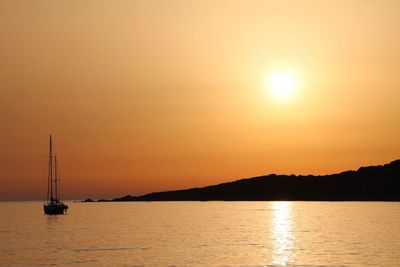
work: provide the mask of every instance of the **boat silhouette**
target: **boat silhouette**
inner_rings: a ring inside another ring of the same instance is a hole
[[[68,206],[59,200],[58,191],[58,184],[59,178],[58,180],[57,165],[57,158],[55,154],[53,157],[52,137],[50,134],[49,147],[49,155],[48,172],[47,195],[46,200],[43,206],[45,214],[50,215],[56,215],[65,214],[68,208]]]

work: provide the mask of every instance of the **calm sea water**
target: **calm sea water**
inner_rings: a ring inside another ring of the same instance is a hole
[[[70,207],[69,214],[62,216],[44,216],[40,202],[1,202],[0,207],[0,266],[260,266],[400,266],[400,203],[346,202],[186,202],[108,203],[68,203]]]

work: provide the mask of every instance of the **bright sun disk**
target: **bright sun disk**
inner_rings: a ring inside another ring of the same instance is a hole
[[[280,71],[282,72],[276,72],[271,74],[268,79],[268,87],[270,91],[272,96],[276,99],[280,101],[284,101],[289,100],[293,97],[298,85],[296,77],[293,73],[285,71]]]

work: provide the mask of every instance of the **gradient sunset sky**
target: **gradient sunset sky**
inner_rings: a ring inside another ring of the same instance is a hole
[[[192,1],[184,0],[102,1],[0,0],[0,200],[27,199],[43,199],[47,172],[48,135],[52,132],[59,163],[62,185],[63,199],[104,198],[207,185],[270,173],[289,174],[326,174],[367,165],[383,164],[400,157],[400,1],[324,1],[242,0]],[[271,92],[269,80],[277,72],[290,73],[296,88],[287,99],[280,99]]]

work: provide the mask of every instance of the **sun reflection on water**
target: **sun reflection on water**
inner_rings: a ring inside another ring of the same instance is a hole
[[[272,216],[271,233],[271,237],[273,244],[273,264],[280,265],[286,265],[291,262],[292,253],[293,247],[292,224],[292,207],[290,202],[272,202]]]

